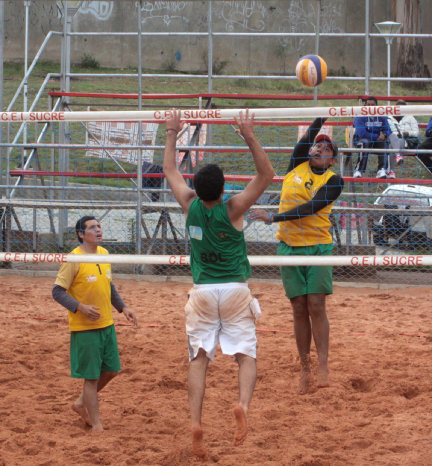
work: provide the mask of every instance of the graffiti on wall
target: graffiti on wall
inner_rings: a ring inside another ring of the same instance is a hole
[[[246,31],[257,32],[263,31],[265,27],[266,8],[263,1],[250,0],[244,1],[226,1],[215,3],[215,15],[225,21],[225,27],[228,32],[234,32],[236,27]]]
[[[141,6],[141,15],[143,24],[151,22],[165,25],[166,27],[170,26],[173,22],[180,20],[188,24],[189,20],[184,13],[188,2],[182,1],[144,1]],[[139,8],[139,2],[136,2],[136,7]]]
[[[298,33],[299,32],[316,32],[317,14],[313,4],[304,0],[292,0],[286,13],[281,14],[284,18],[279,28],[280,32]],[[329,4],[321,2],[320,27],[320,32],[342,32],[342,29],[336,25],[341,23],[342,13],[341,5],[337,3]],[[304,37],[300,37],[294,38],[286,37],[281,39],[281,44],[283,47],[293,49],[297,51],[304,49],[306,41],[311,39]]]
[[[112,12],[114,8],[114,1],[83,1],[78,11],[81,14],[90,14],[99,20],[103,21],[107,21],[111,16]]]

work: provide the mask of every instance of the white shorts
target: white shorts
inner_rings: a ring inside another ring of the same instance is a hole
[[[261,314],[258,301],[253,298],[246,283],[225,283],[221,284],[194,285],[185,308],[186,322],[186,331],[188,338],[190,361],[196,357],[200,348],[204,350],[209,359],[213,360],[219,343],[224,354],[233,355],[240,353],[256,358],[257,341],[256,336],[255,320],[259,318]]]

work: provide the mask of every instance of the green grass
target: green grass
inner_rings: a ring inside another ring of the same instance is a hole
[[[266,80],[237,78],[229,80],[215,79],[213,85],[213,93],[264,94],[292,94],[313,95],[313,89],[304,87],[296,80]],[[138,78],[105,78],[95,77],[75,78],[71,79],[71,91],[77,92],[120,93],[138,93]],[[143,78],[143,93],[206,93],[208,89],[207,79],[195,79],[185,74],[180,78]],[[214,103],[219,107],[253,108],[262,107],[294,107],[315,106],[313,101],[257,100],[249,99],[242,100],[215,98]],[[87,160],[83,151],[71,151],[70,162],[70,171],[119,172],[118,168],[113,162],[106,160]],[[137,100],[121,100],[90,98],[82,99],[72,98],[73,110],[87,110],[88,105],[95,109],[137,109]],[[356,81],[338,81],[326,80],[318,89],[320,95],[364,95],[364,80]],[[6,107],[12,98],[24,73],[22,63],[4,63],[4,106]],[[263,130],[257,129],[257,134],[264,145],[289,145],[294,143],[294,134],[293,129],[265,127]],[[39,62],[28,81],[29,106],[47,73],[59,73],[60,69],[58,64],[50,62]],[[71,73],[121,73],[130,74],[137,73],[137,68],[118,69],[100,67],[98,63],[90,57],[83,57],[80,64],[72,65]],[[229,172],[242,173],[251,173],[251,157],[225,155],[225,159],[216,160]],[[142,105],[154,108],[190,107],[197,104],[197,99],[173,99],[171,100],[144,100]],[[404,167],[403,176],[408,178],[427,177],[426,170],[419,170],[415,158],[406,158]],[[130,181],[114,179],[74,179],[76,182],[125,187],[131,186]],[[428,89],[414,90],[392,82],[392,95],[406,95],[429,96]],[[230,130],[226,131],[217,136],[217,144],[243,144]],[[71,124],[72,137],[73,143],[85,143],[84,129],[78,124]],[[270,154],[278,174],[284,174],[286,169],[285,155]],[[370,82],[370,95],[385,95],[387,91],[387,82]],[[350,102],[345,100],[319,100],[317,106],[335,106],[358,105],[357,101]],[[43,170],[51,168],[51,151],[40,149],[39,156]],[[21,151],[15,149],[11,155],[11,168],[15,168],[20,164],[22,156]],[[36,110],[48,110],[47,93],[40,101]],[[47,91],[60,89],[59,79],[52,79],[48,85]],[[35,140],[37,132],[35,125],[29,125],[29,141]],[[13,109],[19,110],[23,107],[21,96]],[[163,144],[164,134],[159,132],[156,144]],[[143,73],[168,73],[167,72],[143,69]],[[162,156],[160,151],[155,153],[155,162],[160,161]],[[125,166],[126,171],[136,171],[136,166]],[[426,123],[430,118],[421,116],[418,121]],[[331,74],[346,74],[346,70],[339,70]],[[54,167],[58,170],[58,159],[54,157]],[[10,130],[11,135],[18,125],[11,125]],[[117,103],[120,107],[108,107],[107,104]],[[339,142],[343,141],[343,134],[339,135]]]

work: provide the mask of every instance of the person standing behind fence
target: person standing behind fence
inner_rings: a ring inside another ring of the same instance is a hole
[[[249,216],[251,220],[263,220],[266,224],[279,223],[278,231],[276,237],[280,242],[276,254],[289,256],[302,255],[313,256],[332,255],[333,245],[330,217],[331,207],[341,193],[344,185],[342,178],[331,171],[330,167],[337,162],[338,147],[329,136],[322,134],[317,135],[325,121],[323,117],[312,122],[306,133],[295,146],[282,187],[279,213],[274,215],[262,209],[252,210]],[[319,388],[329,386],[328,359],[329,337],[329,324],[326,312],[326,295],[332,293],[332,266],[303,266],[281,266],[281,273],[283,285],[287,296],[290,300],[293,311],[295,338],[300,359],[301,371],[298,393],[303,394],[309,392],[312,384],[310,355],[312,335],[318,354],[318,363],[317,384]]]
[[[382,116],[369,116],[365,117],[355,117],[354,124],[355,131],[353,140],[357,148],[365,148],[386,149],[387,145],[387,139],[391,133],[387,118]],[[365,175],[367,167],[369,152],[361,152],[353,174],[354,178],[359,178]],[[387,178],[387,154],[381,152],[377,154],[378,161],[376,178]],[[377,106],[377,98],[370,96],[366,98],[365,106]]]
[[[82,392],[72,405],[73,410],[79,414],[88,425],[92,426],[92,431],[103,431],[99,413],[98,394],[121,370],[116,334],[111,309],[112,304],[118,311],[123,313],[128,321],[137,326],[137,319],[134,312],[127,308],[112,282],[110,264],[80,263],[67,262],[62,264],[58,273],[52,293],[54,299],[69,311],[71,377],[84,379]],[[76,234],[80,244],[70,254],[96,254],[105,255],[109,253],[99,245],[102,241],[102,228],[94,216],[84,216],[76,224]]]
[[[427,126],[425,133],[425,138],[418,147],[418,149],[423,150],[432,150],[432,117]],[[426,169],[432,174],[432,159],[430,153],[417,153],[416,155],[417,159],[421,162]]]
[[[195,175],[193,180],[195,191],[189,188],[176,166],[176,138],[183,125],[180,119],[180,112],[174,110],[166,122],[166,142],[163,166],[164,173],[173,193],[186,215],[186,226],[191,242],[191,266],[194,285],[185,308],[186,326],[189,349],[188,391],[192,425],[192,452],[203,460],[208,457],[204,446],[201,419],[208,362],[213,360],[218,343],[223,353],[234,356],[238,366],[239,401],[234,410],[236,425],[233,445],[240,445],[245,440],[247,433],[247,416],[256,381],[256,350],[257,346],[255,320],[260,316],[259,303],[252,297],[246,282],[251,275],[243,229],[243,217],[250,207],[262,194],[273,178],[274,170],[266,154],[255,136],[253,131],[254,117],[242,112],[235,119],[240,133],[250,148],[258,173],[242,192],[223,202],[224,176],[220,166],[210,164],[202,167]]]
[[[419,127],[416,119],[411,115],[404,115],[406,116],[387,117],[390,128],[392,132],[389,137],[390,147],[392,149],[400,150],[398,153],[391,153],[389,156],[389,170],[387,173],[387,178],[395,178],[395,174],[394,170],[396,165],[400,166],[403,162],[403,156],[400,152],[404,149],[416,149],[419,143]],[[405,100],[398,100],[395,105],[406,105]]]

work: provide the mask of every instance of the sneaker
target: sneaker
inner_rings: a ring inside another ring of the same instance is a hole
[[[387,175],[386,172],[386,170],[382,168],[377,171],[376,178],[379,179],[385,179]]]
[[[395,172],[391,170],[387,172],[387,178],[391,179],[395,179]]]
[[[401,155],[396,155],[395,159],[396,165],[400,166],[401,164],[402,166],[403,160],[403,156]]]
[[[362,177],[362,173],[358,170],[355,170],[353,176],[355,178],[360,178]]]

